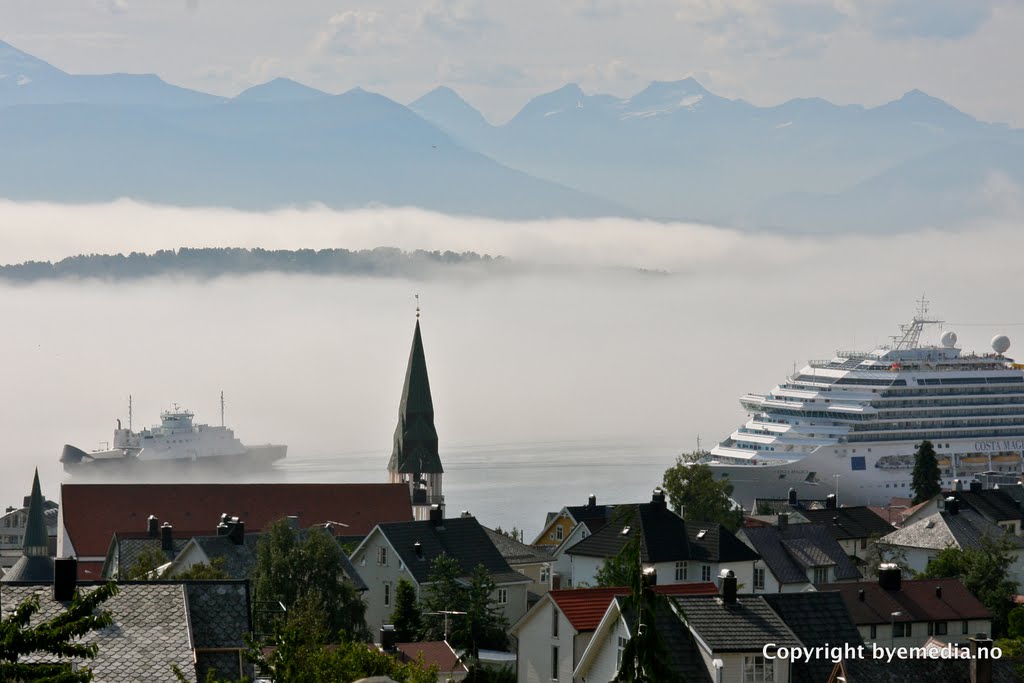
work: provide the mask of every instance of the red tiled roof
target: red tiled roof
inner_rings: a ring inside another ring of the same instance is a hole
[[[592,631],[596,629],[614,596],[629,595],[630,589],[623,587],[611,587],[609,588],[596,588],[553,590],[548,593],[577,632]],[[719,593],[714,583],[682,583],[655,586],[655,592],[666,595],[713,595]]]
[[[113,533],[134,530],[145,531],[148,516],[155,515],[161,524],[168,522],[180,529],[204,528],[213,535],[222,512],[238,517],[246,524],[246,531],[258,531],[279,517],[296,515],[302,528],[329,521],[347,524],[346,535],[365,536],[380,522],[412,521],[411,503],[407,485],[397,484],[71,484],[61,486],[61,511],[68,538],[79,556],[105,556]]]
[[[427,665],[437,664],[439,672],[446,672],[467,671],[466,667],[459,661],[457,655],[446,641],[422,641],[424,642],[399,643],[395,646],[399,652],[399,661],[408,662],[415,661],[421,652]]]
[[[904,614],[894,620],[900,622],[967,620],[982,620],[991,618],[991,614],[966,588],[957,578],[929,579],[902,580],[900,590],[885,590],[876,581],[868,582],[825,584],[818,587],[819,591],[839,591],[855,624],[861,625],[890,623],[892,613],[898,611]],[[864,590],[864,601],[860,600],[859,593]],[[941,588],[941,598],[937,593],[936,588]]]

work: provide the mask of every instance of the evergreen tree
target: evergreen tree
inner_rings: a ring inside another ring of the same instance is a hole
[[[618,683],[681,683],[681,678],[671,667],[664,642],[658,632],[656,621],[658,612],[671,614],[666,598],[653,590],[656,575],[646,575],[643,571],[640,545],[636,536],[619,554],[631,558],[629,574],[630,595],[624,600],[623,616],[632,620],[631,629],[632,635],[623,650],[621,664],[614,681]]]
[[[391,621],[395,629],[396,637],[398,642],[411,642],[417,639],[422,626],[420,608],[417,602],[416,590],[413,584],[405,578],[401,578],[396,586],[395,595],[395,607],[391,616]]]
[[[506,632],[509,625],[500,607],[495,604],[492,596],[496,589],[495,583],[486,569],[482,564],[478,564],[471,576],[467,594],[465,617],[456,622],[456,628],[452,630],[450,642],[455,646],[465,649],[472,660],[478,660],[480,649],[504,650],[508,644]]]
[[[34,595],[23,601],[11,614],[0,621],[0,681],[46,681],[52,683],[81,683],[93,680],[92,672],[86,668],[74,670],[71,662],[45,662],[26,664],[18,661],[29,655],[47,654],[62,658],[95,659],[99,649],[95,643],[84,644],[76,641],[87,633],[110,625],[113,621],[109,611],[99,609],[100,605],[118,592],[116,584],[108,583],[89,592],[77,590],[69,607],[48,621],[31,626],[30,621],[40,608],[39,597]]]
[[[257,545],[257,560],[251,578],[255,602],[282,603],[288,611],[288,621],[301,620],[311,628],[322,628],[334,639],[342,632],[357,640],[368,640],[370,635],[365,622],[365,605],[352,584],[345,576],[342,569],[341,548],[332,536],[322,529],[313,528],[300,533],[293,529],[285,519],[274,521],[267,529]],[[256,624],[257,631],[268,628],[268,624]]]
[[[639,534],[634,534],[617,554],[606,558],[596,573],[595,578],[598,587],[625,587],[632,586],[636,575],[640,555]]]
[[[715,480],[713,472],[709,466],[688,461],[685,456],[679,456],[675,465],[664,472],[662,487],[668,496],[671,506],[682,511],[684,518],[721,524],[730,531],[735,531],[743,524],[743,511],[734,505],[730,498],[734,488],[732,484],[726,479]]]
[[[912,477],[912,489],[915,494],[913,501],[915,505],[930,499],[941,492],[941,475],[933,445],[929,440],[924,440],[920,444],[915,454],[915,460]]]

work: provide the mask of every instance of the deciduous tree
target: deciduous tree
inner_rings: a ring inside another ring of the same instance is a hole
[[[738,529],[743,523],[743,511],[734,505],[730,498],[734,488],[726,478],[716,480],[710,467],[704,464],[688,462],[684,456],[679,456],[675,465],[665,471],[662,486],[668,496],[670,505],[674,508],[681,510],[684,518],[719,523],[731,531]]]

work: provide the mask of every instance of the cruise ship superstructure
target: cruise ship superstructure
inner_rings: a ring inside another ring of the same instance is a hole
[[[915,453],[922,440],[931,440],[937,453],[944,486],[952,486],[955,479],[969,479],[979,472],[1020,473],[1024,448],[1024,369],[1005,356],[1010,340],[1001,334],[992,340],[992,353],[966,354],[956,347],[956,333],[945,331],[938,347],[919,343],[924,327],[942,322],[927,318],[927,303],[922,301],[917,314],[890,345],[870,352],[838,352],[832,360],[812,361],[767,394],[746,394],[739,400],[750,416],[747,422],[711,450],[707,460],[717,478],[728,477],[735,488],[732,497],[749,511],[754,498],[785,498],[792,488],[800,498],[824,498],[834,492],[842,505],[887,505],[892,497],[912,497],[911,479]]]

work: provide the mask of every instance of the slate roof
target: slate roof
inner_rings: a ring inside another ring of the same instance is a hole
[[[784,531],[772,526],[743,528],[742,532],[760,555],[776,579],[783,584],[808,582],[807,568],[832,566],[837,580],[858,579],[862,575],[826,527],[820,524],[789,524]]]
[[[389,471],[415,474],[432,473],[442,473],[443,469],[438,452],[438,437],[434,424],[434,412],[422,341],[419,319],[417,318],[399,409],[399,417],[394,436],[393,450],[388,467]]]
[[[857,506],[826,510],[803,510],[802,514],[812,523],[827,525],[835,540],[840,540],[870,538],[874,534],[885,535],[892,532],[895,527],[888,523],[875,512],[866,506]]]
[[[241,649],[246,647],[244,636],[250,634],[251,626],[249,617],[251,609],[248,581],[188,581],[183,584],[186,590],[195,649],[216,648],[236,648]]]
[[[640,533],[641,557],[644,562],[657,563],[689,560],[711,562],[728,562],[756,560],[757,554],[718,523],[685,521],[668,509],[664,502],[654,502],[618,506],[616,514],[611,522],[567,550],[567,554],[604,558],[616,555],[629,540]],[[627,525],[630,529],[627,534],[621,533]]]
[[[510,565],[540,563],[551,562],[551,556],[531,546],[527,545],[491,529],[484,527],[484,531],[500,553]]]
[[[721,597],[697,596],[672,598],[688,624],[700,639],[710,647],[713,653],[736,652],[760,652],[765,644],[774,643],[778,646],[792,647],[801,645],[800,641],[783,621],[771,608],[762,596],[739,595],[735,604],[726,604]]]
[[[877,581],[825,584],[817,587],[820,592],[836,591],[840,594],[852,618],[857,625],[890,624],[892,612],[899,611],[905,616],[895,618],[899,622],[977,620],[991,619],[991,614],[964,586],[957,578],[931,579],[902,580],[900,590],[889,590],[882,588]],[[936,588],[941,588],[941,598],[936,592]],[[859,599],[863,590],[864,600]]]
[[[122,576],[134,568],[140,557],[151,552],[156,552],[165,558],[165,562],[170,562],[181,552],[188,543],[190,537],[189,533],[172,537],[172,548],[170,552],[163,550],[162,541],[159,535],[154,537],[145,532],[119,532],[113,534],[101,575],[105,578],[111,578],[116,554],[118,573]]]
[[[801,592],[793,593],[763,594],[763,597],[805,647],[815,647],[848,643],[855,647],[864,643],[840,595],[830,592]],[[792,683],[819,683],[827,679],[834,665],[828,658],[813,658],[808,662],[797,662],[792,667]]]
[[[595,505],[566,506],[565,510],[577,524],[586,523],[588,529],[593,534],[608,523],[614,515],[617,505],[598,505],[595,501]]]
[[[412,520],[412,510],[408,487],[404,484],[89,484],[66,483],[61,486],[61,502],[67,534],[78,557],[104,557],[113,532],[133,528],[145,532],[147,519],[151,514],[181,529],[202,529],[205,525],[213,534],[222,513],[239,516],[251,531],[259,530],[278,518],[291,515],[298,516],[300,525],[306,527],[333,520],[347,524],[346,534],[365,536],[379,523]]]
[[[24,582],[49,583],[53,581],[54,573],[54,563],[53,558],[46,556],[30,556],[22,555],[4,574],[0,582]]]
[[[103,608],[109,610],[113,618],[112,626],[87,633],[81,640],[86,643],[95,643],[100,647],[97,659],[82,664],[92,670],[96,683],[135,681],[172,681],[171,665],[179,666],[188,681],[196,681],[192,645],[190,641],[184,587],[180,584],[144,582],[119,584],[119,593],[105,602]],[[0,602],[5,610],[18,604],[41,588],[38,584],[5,584],[0,587]],[[64,610],[64,604],[51,600],[45,587],[40,596],[40,608],[30,623],[37,623],[50,619]],[[29,656],[21,660],[27,663],[38,661],[56,661],[52,654],[37,657]]]
[[[1007,538],[1017,549],[1024,548],[1024,539],[1007,533],[975,511],[961,509],[956,515],[944,510],[920,519],[883,537],[880,542],[891,545],[940,550],[952,545],[962,549],[966,549],[979,547],[981,538],[985,535],[995,538]]]
[[[1024,508],[1024,485],[1018,484],[998,484],[996,489],[1002,492],[1008,496],[1020,507]]]
[[[513,570],[489,538],[483,526],[473,517],[458,517],[443,520],[443,525],[438,525],[429,520],[408,522],[385,523],[378,526],[417,583],[423,584],[428,582],[433,561],[442,554],[447,554],[459,563],[463,577],[468,578],[478,564],[483,564],[496,583],[530,582],[529,578]],[[422,557],[417,557],[414,545],[418,541],[421,545]]]
[[[998,489],[984,489],[977,491],[964,490],[953,494],[961,503],[961,510],[966,505],[991,521],[1000,522],[1015,520],[1020,521],[1024,518],[1016,501],[1008,493]]]
[[[22,555],[14,565],[0,578],[0,582],[27,581],[52,582],[54,574],[54,561],[49,555],[49,539],[46,526],[44,500],[41,493],[38,472],[36,468],[28,507],[26,526],[23,541]]]
[[[549,591],[548,595],[577,632],[592,631],[596,629],[614,597],[628,595],[631,589],[624,587],[603,587],[597,588],[565,589]],[[665,595],[716,595],[719,591],[714,583],[699,583],[671,584],[658,585],[654,587],[655,592]]]
[[[221,568],[231,579],[245,579],[249,577],[256,563],[256,548],[261,534],[257,532],[244,533],[243,544],[237,544],[225,535],[203,535],[195,536],[191,539],[207,557],[211,561],[218,559],[222,560]]]
[[[764,515],[768,514],[773,515],[790,512],[794,510],[800,510],[798,511],[824,509],[827,503],[826,499],[799,499],[795,507],[790,503],[788,498],[764,498],[756,497],[751,508],[751,514],[756,515]]]
[[[685,683],[713,683],[700,651],[700,648],[690,630],[666,601],[660,601],[655,610],[655,629],[663,644],[670,668]],[[621,597],[616,597],[622,617],[629,626],[631,635],[635,629],[636,618],[627,601]]]

